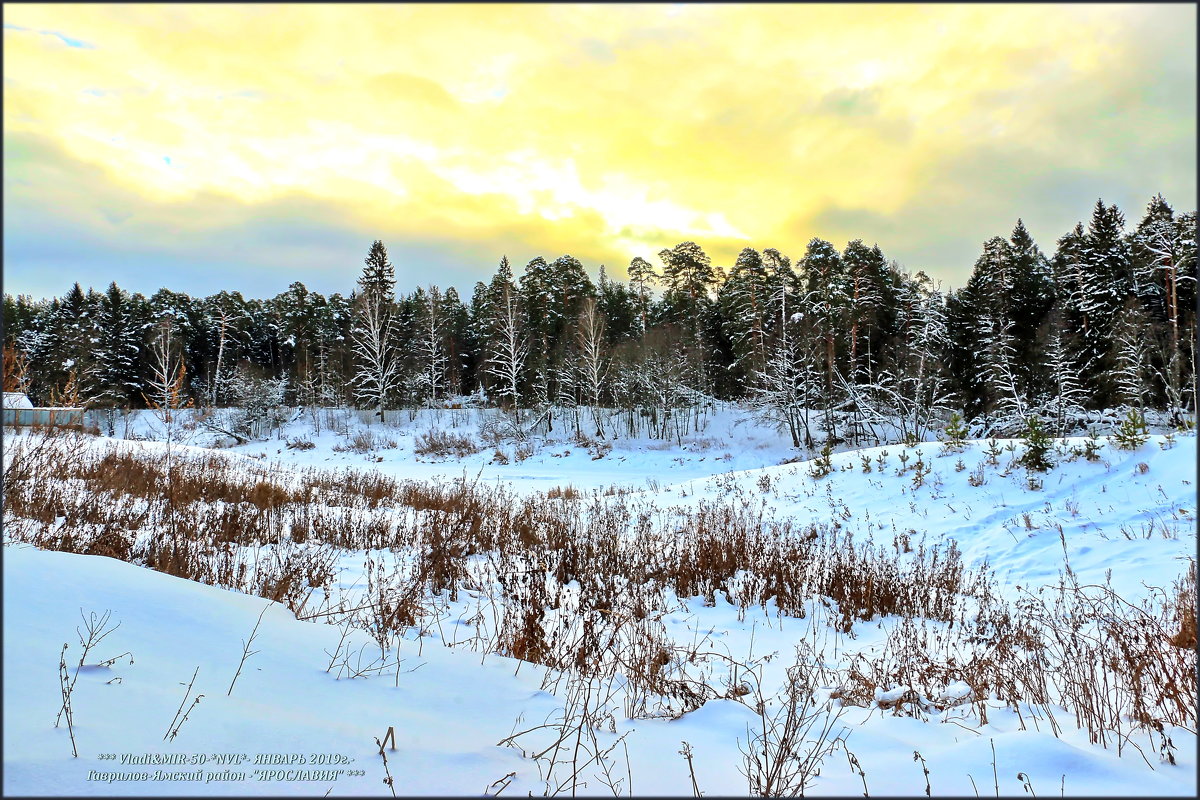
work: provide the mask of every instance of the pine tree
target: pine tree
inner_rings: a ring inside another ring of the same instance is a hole
[[[1194,225],[1178,226],[1172,209],[1160,193],[1150,201],[1146,214],[1131,238],[1132,273],[1135,293],[1152,320],[1165,329],[1165,335],[1157,337],[1163,343],[1155,355],[1153,368],[1176,425],[1185,406],[1184,398],[1189,360],[1184,351],[1187,344],[1183,332],[1194,305],[1186,300],[1195,293],[1186,291],[1195,285],[1194,269],[1187,271],[1189,249],[1194,267]]]
[[[870,382],[872,369],[869,356],[872,337],[881,329],[881,318],[889,303],[890,276],[882,252],[878,247],[868,248],[861,239],[850,241],[841,256],[846,278],[846,317],[849,324],[848,376],[853,383]]]
[[[662,249],[658,255],[664,265],[662,280],[665,289],[661,302],[661,321],[676,328],[680,334],[679,344],[687,365],[686,383],[693,388],[706,393],[710,390],[710,379],[705,367],[707,351],[703,334],[711,321],[710,308],[713,304],[709,293],[719,283],[720,277],[710,258],[698,244],[687,240],[669,249]]]
[[[1026,391],[1032,395],[1040,376],[1044,374],[1043,338],[1040,334],[1054,301],[1054,283],[1050,262],[1038,247],[1026,229],[1022,220],[1018,219],[1010,238],[1010,250],[1012,277],[1008,317],[1013,323],[1012,333],[1021,375]]]
[[[1043,472],[1053,469],[1053,463],[1049,458],[1049,453],[1052,448],[1052,440],[1036,416],[1029,416],[1025,422],[1024,439],[1025,451],[1019,460],[1020,464],[1030,471]]]
[[[606,321],[605,330],[606,343],[611,347],[641,339],[644,333],[644,309],[641,304],[641,299],[627,286],[619,281],[607,279],[602,265],[601,274],[597,286],[597,308]]]
[[[442,300],[444,348],[447,360],[446,381],[446,392],[451,395],[460,395],[464,393],[465,376],[473,375],[476,367],[475,358],[468,345],[469,313],[466,305],[462,302],[456,289],[451,286],[446,289]]]
[[[710,289],[717,284],[719,277],[711,262],[710,258],[696,242],[687,241],[679,244],[673,248],[661,250],[658,255],[664,266],[662,281],[668,292],[678,296],[678,304],[680,308],[690,310],[698,308],[708,297]]]
[[[568,353],[574,347],[576,323],[585,300],[595,297],[595,289],[578,259],[564,254],[549,264],[539,256],[529,262],[520,282],[521,299],[531,338],[527,369],[530,374],[530,383],[543,401],[558,397],[563,394],[558,384],[558,376],[571,373],[562,369]]]
[[[638,338],[644,337],[648,327],[648,318],[651,300],[651,290],[660,278],[649,262],[639,256],[635,256],[630,262],[628,273],[630,288],[637,299],[638,325]]]

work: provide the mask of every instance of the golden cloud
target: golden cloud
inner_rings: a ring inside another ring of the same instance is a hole
[[[1137,135],[1167,148],[1195,141],[1195,105],[1147,94],[1146,87],[1168,82],[1176,98],[1195,98],[1195,8],[1190,6],[970,5],[611,5],[187,6],[18,4],[4,7],[5,133],[35,133],[131,192],[185,208],[188,197],[226,195],[247,207],[307,195],[345,209],[347,217],[398,239],[434,234],[493,240],[507,229],[538,239],[529,246],[616,265],[690,238],[727,263],[743,245],[782,247],[799,255],[809,235],[832,236],[830,209],[864,209],[883,218],[895,217],[947,181],[946,163],[985,148],[1028,153],[1029,184],[1011,174],[1012,158],[996,178],[1020,201],[1036,205],[1045,170],[1059,167],[1108,174],[1124,191],[1184,193],[1176,203],[1195,205],[1195,165],[1141,158],[1135,171],[1121,161],[1121,147]]]

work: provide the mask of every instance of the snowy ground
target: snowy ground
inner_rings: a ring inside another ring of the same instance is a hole
[[[256,597],[187,581],[107,558],[43,551],[6,540],[4,550],[4,793],[8,795],[390,795],[388,773],[398,795],[540,795],[570,784],[571,768],[535,756],[555,740],[546,727],[502,745],[505,738],[579,712],[570,681],[554,680],[550,670],[466,645],[481,624],[482,593],[464,590],[455,603],[444,601],[444,624],[403,638],[396,667],[360,679],[337,678],[329,654],[345,646],[338,626],[298,620],[285,608]],[[652,506],[665,516],[715,502],[742,503],[797,526],[830,525],[895,552],[956,542],[966,565],[989,565],[1007,599],[1057,583],[1067,562],[1081,584],[1105,583],[1135,605],[1171,585],[1195,554],[1196,437],[1155,438],[1131,452],[1103,444],[1096,460],[1067,456],[1031,490],[1024,468],[1008,466],[1022,445],[988,460],[983,442],[972,442],[960,453],[945,453],[941,445],[891,446],[834,454],[829,475],[814,479],[812,462],[780,463],[796,455],[778,436],[726,410],[714,415],[703,430],[671,445],[649,440],[618,440],[604,456],[567,438],[544,444],[517,462],[512,444],[499,447],[511,463],[495,463],[495,446],[461,459],[415,459],[413,442],[432,426],[478,435],[470,419],[407,420],[371,429],[398,444],[361,453],[337,451],[362,425],[351,419],[317,433],[302,419],[273,440],[229,449],[240,457],[298,467],[376,469],[402,478],[466,477],[508,484],[519,496],[572,485],[586,495],[618,486],[637,491],[628,501]],[[1036,794],[1195,796],[1195,729],[1167,726],[1177,764],[1164,762],[1161,735],[1131,730],[1122,747],[1094,745],[1066,711],[1057,714],[1058,736],[1047,719],[991,699],[986,724],[954,698],[972,688],[949,684],[937,705],[911,716],[898,713],[906,685],[878,686],[874,701],[858,707],[829,701],[845,744],[833,748],[806,790],[811,795],[924,795],[954,796]],[[563,745],[574,755],[607,753],[580,771],[582,794],[678,794],[746,795],[743,752],[763,722],[745,701],[715,698],[677,719],[627,719],[616,701],[598,729],[580,730]],[[817,605],[806,619],[734,606],[719,591],[714,598],[672,598],[661,620],[672,639],[757,670],[765,698],[779,689],[798,643],[810,642],[833,667],[857,655],[878,656],[902,621],[896,616],[856,622],[849,632],[833,631]],[[81,614],[110,612],[115,629],[88,657],[71,695],[77,759],[65,724],[53,725],[62,700],[58,664],[65,643],[69,679],[78,661]],[[363,553],[348,553],[339,560],[338,586],[351,592],[362,583]],[[370,635],[351,630],[349,648],[379,654]],[[396,736],[385,765],[374,740],[391,728]],[[265,607],[249,656],[230,691],[247,640]],[[153,421],[139,418],[133,432],[150,434]],[[301,437],[315,444],[305,451],[285,447]],[[161,443],[125,445],[154,453]],[[928,628],[934,640],[947,629],[937,622]],[[192,445],[212,444],[194,431]]]
[[[703,416],[700,431],[691,429],[679,438],[665,441],[647,436],[610,438],[608,454],[596,459],[598,449],[578,443],[571,416],[555,415],[553,432],[542,435],[523,459],[519,443],[508,441],[489,446],[479,429],[499,412],[493,409],[447,409],[392,412],[384,425],[373,419],[370,411],[321,410],[318,429],[310,412],[302,415],[265,440],[227,447],[228,451],[297,466],[367,468],[401,478],[426,479],[463,476],[507,483],[516,492],[527,494],[570,485],[581,490],[621,487],[644,489],[735,470],[772,466],[798,455],[786,438],[735,408],[723,406]],[[472,438],[480,450],[464,457],[415,454],[418,437],[433,430]],[[117,423],[117,436],[162,439],[162,425],[150,412],[140,412],[126,424]],[[200,426],[185,431],[182,424],[178,434],[184,442],[207,447],[231,441]],[[363,432],[378,444],[363,453],[347,449],[353,436]],[[313,443],[311,450],[287,449],[287,442],[301,440]],[[509,461],[504,464],[495,457],[498,451]]]

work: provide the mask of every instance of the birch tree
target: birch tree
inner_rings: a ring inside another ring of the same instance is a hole
[[[588,298],[584,301],[579,320],[577,334],[579,353],[578,369],[587,404],[591,407],[597,436],[603,435],[599,407],[601,394],[608,373],[609,365],[605,345],[605,320],[598,308],[595,300]]]
[[[445,344],[445,323],[443,296],[439,288],[431,284],[426,291],[418,288],[416,296],[416,323],[417,327],[416,348],[420,366],[417,382],[425,404],[432,409],[443,389],[448,360]]]

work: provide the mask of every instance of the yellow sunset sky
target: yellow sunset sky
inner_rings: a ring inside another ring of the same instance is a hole
[[[302,279],[313,291],[350,293],[372,239],[385,241],[403,292],[422,284],[454,285],[466,296],[506,253],[518,272],[531,257],[575,254],[594,277],[600,263],[621,279],[631,259],[692,239],[724,266],[744,247],[776,247],[798,260],[810,238],[872,241],[907,268],[960,287],[987,237],[1008,234],[1021,216],[1045,252],[1101,198],[1120,205],[1131,228],[1158,191],[1180,212],[1196,208],[1196,6],[1179,5],[76,5],[4,4],[4,291],[60,295],[76,280],[102,288],[111,281],[148,294],[161,286],[202,296],[226,288],[265,298]]]

